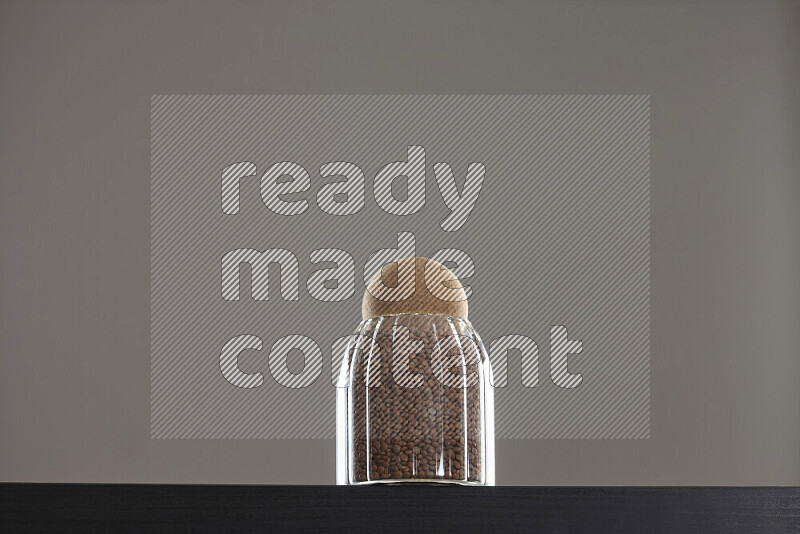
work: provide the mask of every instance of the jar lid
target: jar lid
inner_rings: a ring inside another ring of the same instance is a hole
[[[364,320],[381,316],[411,314],[425,314],[446,315],[467,319],[468,313],[467,297],[461,283],[452,271],[440,263],[426,258],[414,257],[404,259],[388,264],[375,274],[367,285],[362,304],[362,316]]]

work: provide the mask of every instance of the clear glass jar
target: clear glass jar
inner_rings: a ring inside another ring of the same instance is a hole
[[[337,394],[337,484],[344,485],[383,483],[447,483],[467,485],[494,485],[494,408],[490,361],[480,338],[467,319],[452,316],[425,314],[403,314],[370,318],[362,322],[347,347],[341,364]]]

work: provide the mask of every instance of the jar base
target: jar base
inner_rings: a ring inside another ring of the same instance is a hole
[[[487,484],[482,482],[476,481],[457,480],[449,479],[426,479],[417,478],[413,479],[385,479],[361,481],[357,482],[352,482],[348,484],[356,486],[365,485],[375,485],[379,484],[388,485],[421,485],[438,486],[447,485],[470,486],[487,486]]]

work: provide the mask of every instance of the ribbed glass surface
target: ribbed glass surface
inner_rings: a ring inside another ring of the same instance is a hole
[[[362,322],[346,351],[340,371],[340,385],[337,398],[337,484],[438,482],[478,485],[494,485],[494,441],[493,394],[490,384],[490,363],[480,338],[467,320],[448,316],[415,314],[380,317]]]

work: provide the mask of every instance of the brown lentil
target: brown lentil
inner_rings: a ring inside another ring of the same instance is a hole
[[[485,352],[467,320],[447,316],[419,314],[382,317],[365,321],[358,330],[367,342],[349,354],[350,376],[348,396],[348,467],[350,483],[409,481],[447,481],[478,484],[485,483],[485,388],[489,388],[484,372]],[[444,376],[442,371],[437,372],[435,353],[438,341],[453,335],[459,335],[458,350],[450,351],[456,386],[444,384],[438,379]],[[423,377],[423,383],[417,387],[402,386],[402,368],[396,364],[398,357],[408,357],[408,371]],[[411,358],[409,344],[398,343],[398,328],[408,328],[416,355]],[[468,373],[479,379],[473,383],[465,382]]]

